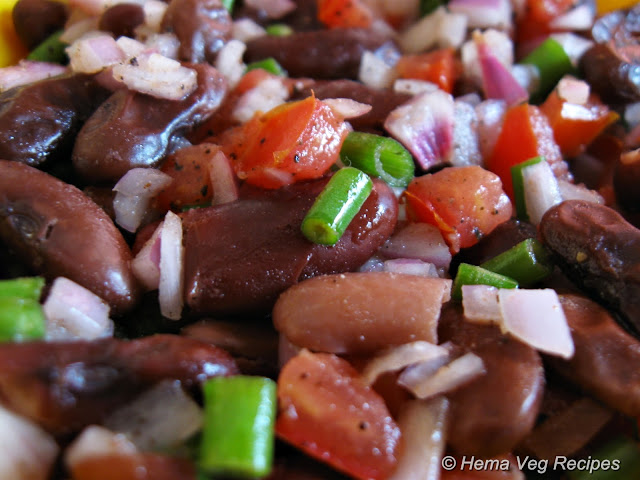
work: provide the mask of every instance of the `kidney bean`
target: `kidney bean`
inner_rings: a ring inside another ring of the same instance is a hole
[[[636,212],[640,211],[640,190],[638,187],[640,184],[640,149],[621,154],[615,166],[613,178],[613,182],[616,198],[621,207],[630,212]]]
[[[117,181],[129,170],[136,167],[154,167],[160,163],[171,146],[172,140],[184,134],[194,126],[209,117],[219,106],[226,92],[226,83],[222,75],[209,64],[189,65],[198,72],[198,88],[183,101],[160,100],[156,98],[124,89],[117,91],[95,111],[78,134],[73,151],[73,164],[79,174],[89,182]]]
[[[390,346],[420,340],[437,343],[437,325],[442,304],[450,299],[451,280],[383,272],[363,273],[350,273],[318,276],[295,285],[284,292],[275,304],[272,315],[275,327],[294,345],[317,351],[341,354],[371,354]]]
[[[63,28],[68,17],[68,8],[66,4],[55,0],[19,0],[13,8],[12,13],[13,24],[18,35],[27,48],[31,50],[42,42],[52,34]]]
[[[161,27],[162,31],[173,33],[178,37],[180,44],[178,55],[179,59],[183,61],[196,63],[205,61],[214,62],[217,53],[231,36],[232,20],[229,13],[220,0],[171,0],[162,20]]]
[[[3,140],[0,144],[0,159],[13,160],[33,166],[38,166],[49,160],[66,159],[72,147],[74,137],[84,122],[109,94],[107,90],[97,84],[90,75],[66,75],[47,79],[31,84],[14,88],[0,94],[0,135]]]
[[[301,233],[300,226],[305,215],[328,179],[315,180],[272,191],[246,190],[239,201],[214,207],[189,210],[182,214],[184,234],[185,262],[185,288],[186,304],[196,313],[220,314],[267,313],[271,309],[279,294],[302,279],[316,275],[356,270],[386,241],[395,227],[397,214],[397,200],[390,188],[381,181],[374,181],[373,191],[338,243],[331,247],[311,243]]]
[[[15,162],[0,160],[0,239],[13,250],[35,271],[43,274],[50,280],[58,276],[65,276],[89,289],[109,303],[113,313],[119,314],[133,307],[138,297],[138,286],[130,269],[131,253],[121,234],[104,211],[78,189],[34,168]]]
[[[461,307],[456,304],[447,304],[442,312],[438,332],[441,342],[450,341],[482,358],[487,373],[447,395],[451,401],[450,420],[447,438],[450,446],[459,454],[490,457],[509,452],[532,430],[542,401],[544,386],[544,371],[540,356],[534,349],[501,333],[498,327],[474,324],[465,320]]]
[[[565,360],[550,356],[547,361],[560,374],[611,407],[633,417],[640,416],[640,341],[627,333],[619,326],[606,309],[585,297],[574,295],[561,295],[560,300],[571,331],[575,347],[575,353],[572,359]]]
[[[627,222],[618,212],[606,206],[589,202],[573,200],[564,202],[550,209],[543,217],[539,227],[540,237],[564,273],[593,298],[598,299],[618,311],[630,326],[640,331],[640,231]]]
[[[357,79],[361,56],[365,50],[375,50],[389,39],[372,30],[352,28],[348,29],[336,28],[335,29],[300,32],[281,37],[267,35],[248,41],[245,56],[247,63],[270,57],[275,58],[282,67],[293,77],[311,77],[317,79],[337,79],[342,78]]]
[[[234,362],[224,350],[198,340],[175,335],[156,335],[131,341],[108,338],[93,341],[8,343],[0,345],[0,393],[4,402],[15,411],[37,422],[50,431],[59,434],[78,431],[86,425],[98,423],[111,412],[132,399],[145,389],[162,380],[173,379],[181,381],[185,387],[192,388],[211,377],[231,375],[238,372]]]
[[[99,21],[99,29],[111,33],[117,38],[123,36],[134,37],[134,31],[136,27],[144,23],[145,17],[144,10],[141,5],[133,3],[121,3],[110,7],[101,14]]]

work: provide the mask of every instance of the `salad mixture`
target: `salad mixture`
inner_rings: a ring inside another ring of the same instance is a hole
[[[428,480],[640,478],[640,7],[626,0],[239,0],[4,0],[0,16],[0,478],[16,480],[200,480],[216,478]]]

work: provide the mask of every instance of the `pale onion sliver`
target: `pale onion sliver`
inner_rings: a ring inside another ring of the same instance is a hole
[[[328,98],[321,101],[333,110],[333,112],[345,119],[354,118],[361,116],[371,111],[372,107],[373,106],[363,103],[347,98]]]
[[[159,288],[160,277],[159,254],[157,256],[157,262],[155,258],[156,249],[160,251],[160,233],[162,229],[163,223],[160,223],[152,235],[135,257],[131,264],[133,274],[148,291],[155,290]]]
[[[159,290],[159,299],[161,314],[165,317],[174,320],[178,320],[181,318],[183,303],[183,289],[184,281],[183,277],[184,263],[184,249],[182,243],[183,232],[181,218],[169,210],[165,217],[161,235],[160,275]]]
[[[209,161],[209,173],[213,191],[212,198],[212,205],[218,205],[231,202],[237,200],[239,194],[237,180],[233,167],[228,157],[219,149]]]
[[[462,303],[465,319],[474,323],[488,324],[501,322],[502,314],[499,306],[498,297],[498,288],[486,285],[462,285]]]
[[[113,432],[104,427],[95,425],[87,426],[67,449],[64,456],[65,465],[72,470],[74,466],[88,459],[104,456],[114,455],[132,455],[138,452],[137,448],[124,435]]]

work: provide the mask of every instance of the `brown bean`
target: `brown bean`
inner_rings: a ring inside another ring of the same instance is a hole
[[[181,381],[185,387],[192,388],[211,377],[231,375],[238,372],[234,362],[225,351],[201,341],[175,335],[154,335],[137,340],[129,341],[107,338],[94,341],[7,343],[0,345],[0,396],[9,407],[56,433],[76,432],[87,425],[99,422],[115,409],[129,401],[146,388],[162,380],[173,379]]]
[[[98,26],[100,30],[112,33],[115,38],[122,36],[134,37],[134,32],[135,28],[144,22],[145,16],[144,10],[141,5],[133,3],[121,3],[113,6],[104,11],[100,17]]]
[[[123,89],[116,92],[98,108],[85,124],[78,134],[73,151],[73,164],[79,174],[90,182],[118,181],[128,170],[137,167],[154,167],[160,163],[175,140],[189,131],[192,127],[208,118],[219,106],[226,92],[226,82],[223,76],[209,64],[188,65],[198,72],[198,87],[191,95],[180,101],[160,100],[150,96]]]
[[[544,386],[544,372],[540,356],[534,349],[510,337],[503,335],[497,327],[473,324],[465,320],[460,305],[449,304],[443,309],[438,332],[441,342],[449,341],[482,357],[487,373],[456,390],[448,395],[451,402],[450,421],[447,438],[451,447],[459,454],[490,457],[509,452],[532,430],[542,401]]]
[[[12,17],[16,32],[24,44],[30,50],[37,46],[53,33],[63,28],[68,16],[68,9],[66,4],[55,0],[19,0],[15,5],[12,11]]]
[[[0,160],[0,239],[19,254],[30,267],[50,279],[59,276],[65,276],[89,289],[109,303],[114,313],[121,313],[133,307],[138,297],[138,286],[130,269],[131,253],[121,234],[107,214],[78,189],[34,168],[15,162]]]
[[[571,331],[575,347],[574,357],[566,361],[556,358],[548,358],[548,363],[564,377],[611,407],[633,417],[640,416],[640,342],[622,329],[605,309],[587,298],[575,295],[561,295],[560,300]]]
[[[616,198],[621,207],[630,212],[640,212],[640,190],[637,185],[640,185],[640,149],[636,149],[622,154],[616,163],[613,178],[613,182]]]
[[[302,282],[292,287],[282,294],[273,309],[273,320],[275,327],[295,345],[317,351],[344,354],[370,354],[389,346],[420,340],[437,343],[437,325],[442,304],[450,299],[451,280],[381,272],[350,273],[320,276]]]

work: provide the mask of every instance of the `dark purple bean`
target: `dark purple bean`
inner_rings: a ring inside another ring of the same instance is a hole
[[[256,38],[247,42],[246,61],[251,62],[270,57],[275,58],[282,67],[293,77],[309,77],[317,79],[337,79],[342,78],[357,79],[361,57],[365,50],[375,50],[387,41],[387,37],[368,29],[337,29],[321,30],[295,33],[288,36],[280,37],[267,35]]]
[[[104,11],[100,17],[99,22],[99,29],[111,33],[117,38],[121,36],[134,37],[134,32],[135,28],[143,23],[145,19],[145,15],[144,10],[141,5],[132,3],[121,3],[113,6]]]
[[[632,327],[640,332],[640,231],[627,222],[618,212],[606,206],[588,202],[573,200],[564,202],[549,210],[543,217],[539,226],[540,236],[561,269],[574,283],[595,298],[617,310]]]
[[[122,313],[135,305],[138,297],[138,286],[130,267],[132,255],[120,232],[106,213],[78,189],[34,168],[15,162],[0,160],[0,239],[17,254],[34,270],[52,279],[58,276],[65,276],[89,289],[108,302],[115,314]]]
[[[0,95],[0,159],[13,160],[33,166],[38,166],[49,160],[67,157],[72,147],[74,137],[84,122],[110,93],[95,82],[91,76],[81,75],[67,75],[48,79],[6,91]]]
[[[482,358],[487,373],[447,395],[451,402],[450,421],[447,438],[450,446],[459,454],[489,457],[510,452],[533,429],[542,400],[544,387],[544,371],[540,355],[532,348],[501,333],[497,327],[473,324],[464,319],[460,305],[450,304],[443,308],[438,333],[440,342],[451,341],[456,345],[472,352]]]
[[[232,20],[229,13],[220,0],[171,0],[162,21],[161,29],[166,32],[174,33],[180,41],[180,46],[178,55],[180,60],[195,63],[206,61],[211,62],[215,61],[217,53],[231,36]]]
[[[185,287],[186,303],[194,312],[216,314],[267,313],[272,307],[279,294],[300,280],[316,275],[351,271],[363,264],[390,236],[395,226],[397,207],[397,200],[387,185],[376,180],[374,190],[339,242],[333,248],[314,244],[305,239],[300,230],[301,221],[326,182],[324,179],[269,192],[261,191],[238,201],[216,207],[191,210],[183,214],[185,258]]]
[[[42,42],[52,34],[63,28],[68,16],[68,9],[66,4],[56,0],[19,0],[15,5],[12,11],[13,24],[19,37],[26,46],[31,50]]]
[[[549,364],[564,377],[611,407],[633,417],[640,416],[640,342],[622,329],[605,309],[589,299],[575,295],[561,295],[560,300],[570,328],[575,347],[575,355],[569,360],[548,357]]]
[[[613,182],[616,198],[621,207],[630,212],[640,212],[640,188],[637,187],[640,185],[640,149],[632,151],[628,152],[622,154],[616,163],[613,178]]]
[[[136,167],[153,167],[158,165],[169,151],[173,140],[189,131],[192,127],[208,118],[219,106],[226,92],[226,81],[217,70],[206,64],[188,65],[198,72],[198,88],[183,101],[160,100],[150,96],[122,89],[116,92],[98,108],[85,124],[77,136],[73,152],[73,164],[79,174],[89,182],[116,181],[129,170]]]
[[[156,335],[137,340],[127,341],[108,338],[94,341],[9,343],[0,345],[0,395],[4,403],[17,412],[37,422],[48,430],[57,434],[76,432],[88,425],[98,423],[111,412],[129,401],[145,389],[164,379],[180,380],[188,389],[211,377],[231,375],[238,372],[234,362],[224,350],[194,339],[173,335]]]

